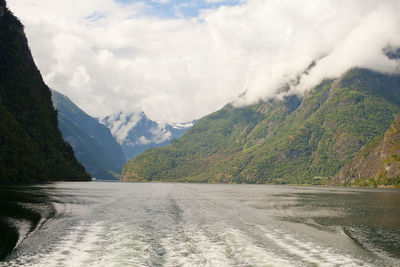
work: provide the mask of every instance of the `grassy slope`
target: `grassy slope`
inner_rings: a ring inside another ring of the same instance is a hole
[[[234,108],[228,105],[221,110],[202,119],[181,138],[164,148],[149,150],[126,164],[123,170],[123,178],[133,180],[193,181],[202,182],[291,183],[325,183],[366,144],[372,141],[389,127],[396,113],[400,112],[400,77],[383,75],[363,69],[355,69],[350,71],[340,79],[333,81],[325,81],[301,100],[293,96],[280,101],[277,100],[241,108]]]

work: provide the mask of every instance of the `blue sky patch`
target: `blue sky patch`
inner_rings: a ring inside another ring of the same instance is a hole
[[[223,5],[226,6],[231,6],[240,4],[244,0],[222,0],[218,1],[196,0],[149,0],[145,1],[141,0],[115,0],[116,2],[129,3],[144,3],[147,7],[145,15],[158,17],[163,18],[190,18],[197,17],[201,9],[215,9]]]

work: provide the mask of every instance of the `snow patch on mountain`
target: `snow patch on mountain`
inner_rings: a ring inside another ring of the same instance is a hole
[[[100,120],[100,122],[108,127],[112,134],[121,145],[128,160],[146,150],[150,148],[163,146],[168,144],[175,138],[179,138],[189,129],[193,126],[194,122],[190,122],[165,124],[148,119],[145,113],[142,112],[138,113],[131,113],[125,114],[122,112],[108,116]]]
[[[139,121],[143,119],[146,115],[143,113],[135,113],[125,114],[121,112],[119,112],[119,113],[108,116],[102,119],[100,119],[100,123],[101,123],[107,126],[110,130],[112,134],[116,139],[118,143],[122,145],[125,140],[127,137],[131,129],[135,127]]]
[[[192,122],[188,122],[184,123],[171,123],[170,125],[175,129],[187,129],[193,127],[194,123]]]

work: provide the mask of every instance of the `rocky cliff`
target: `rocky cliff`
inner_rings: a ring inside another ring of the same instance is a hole
[[[351,162],[341,169],[339,173],[332,179],[332,184],[339,185],[377,186],[380,187],[399,187],[400,183],[400,115],[397,116],[388,130],[370,144],[364,147],[358,155]]]

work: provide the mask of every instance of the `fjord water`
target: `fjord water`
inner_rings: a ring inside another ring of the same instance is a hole
[[[16,247],[0,265],[11,266],[335,266],[339,265],[354,266],[400,266],[400,191],[393,190],[279,186],[140,183],[93,183],[57,183],[26,188],[22,187],[7,189],[11,193],[24,195],[16,205],[41,214],[41,220],[29,220],[17,216],[5,218],[18,227],[20,234]]]

